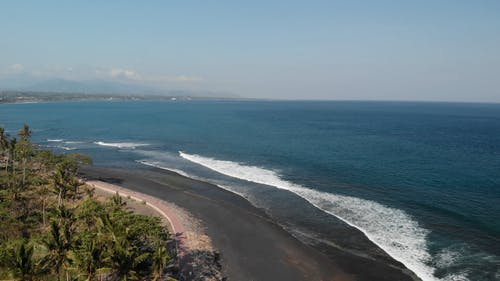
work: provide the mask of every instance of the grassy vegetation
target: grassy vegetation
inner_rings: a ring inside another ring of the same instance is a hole
[[[93,196],[93,190],[83,184],[76,176],[80,165],[90,163],[90,159],[83,155],[74,154],[66,155],[57,155],[49,151],[40,149],[30,142],[31,134],[30,128],[26,124],[19,132],[17,138],[6,135],[4,129],[0,127],[0,280],[176,280],[168,277],[172,273],[173,263],[173,253],[169,251],[170,236],[158,218],[135,214],[127,209],[121,197],[117,195],[107,200],[102,200]]]

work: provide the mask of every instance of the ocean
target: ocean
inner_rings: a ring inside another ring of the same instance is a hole
[[[338,218],[363,232],[372,241],[425,280],[500,280],[500,104],[392,102],[314,101],[109,101],[99,102],[38,103],[26,104],[0,104],[0,124],[13,136],[25,122],[34,130],[33,140],[40,145],[64,153],[83,153],[91,155],[96,166],[135,168],[152,166],[177,172],[185,176],[210,182],[242,196],[258,207],[263,209],[289,232],[306,243],[325,243],[336,234],[329,231],[329,220]]]

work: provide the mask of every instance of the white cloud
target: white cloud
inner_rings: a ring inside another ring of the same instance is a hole
[[[113,68],[109,70],[109,76],[111,76],[113,78],[123,78],[135,80],[142,80],[141,75],[139,75],[136,71],[128,69],[114,68]]]
[[[24,73],[25,72],[25,68],[22,64],[16,63],[9,66],[6,66],[8,65],[2,66],[0,64],[0,77],[15,75]]]
[[[177,82],[197,82],[202,81],[202,79],[198,77],[193,76],[179,75],[180,76],[175,76],[170,78],[170,81]]]
[[[204,80],[199,77],[195,76],[181,75],[163,75],[159,76],[151,75],[152,76],[142,74],[137,71],[132,69],[118,68],[101,68],[95,70],[95,74],[100,77],[106,78],[123,79],[131,80],[149,83],[154,83],[158,84],[165,83],[194,83],[199,82]]]
[[[190,83],[199,82],[203,80],[202,78],[194,76],[181,75],[177,75],[175,76],[167,76],[153,77],[149,80],[155,82],[165,82],[184,83]]]
[[[59,78],[73,80],[86,80],[90,79],[115,80],[129,81],[137,82],[159,86],[193,86],[196,84],[204,82],[204,79],[198,76],[181,74],[177,75],[158,75],[141,73],[131,68],[111,67],[106,67],[90,68],[55,65],[44,66],[34,69],[26,69],[24,65],[16,63],[11,65],[5,65],[3,69],[0,66],[0,77],[20,74],[24,74],[41,79],[54,78]]]
[[[12,64],[9,69],[12,73],[18,73],[23,71],[24,70],[24,66],[21,64],[15,63],[17,64]]]

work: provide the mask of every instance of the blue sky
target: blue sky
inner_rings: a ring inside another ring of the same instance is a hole
[[[58,78],[73,80],[106,80],[143,84],[165,89],[180,89],[228,92],[248,97],[308,99],[431,100],[466,101],[500,101],[500,1],[445,1],[188,1],[19,1],[0,2],[0,81],[18,77],[35,80]]]

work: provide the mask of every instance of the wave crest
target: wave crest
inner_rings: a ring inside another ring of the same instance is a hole
[[[141,143],[123,142],[107,142],[97,141],[93,143],[98,145],[110,147],[123,148],[133,149],[140,146],[146,146],[150,144]]]
[[[150,161],[144,160],[137,160],[135,161],[144,165],[161,169],[173,172],[183,176],[186,177],[190,178],[191,176],[184,172],[184,171],[176,169],[166,167],[161,165],[161,163],[157,162]]]
[[[276,172],[258,167],[241,164],[230,161],[219,160],[194,154],[189,154],[179,151],[179,155],[185,159],[225,175],[236,178],[261,184],[272,186],[290,191],[300,196],[321,210],[338,218],[361,231],[373,242],[395,259],[401,262],[423,280],[439,280],[433,275],[434,269],[427,265],[431,260],[431,256],[428,252],[426,238],[429,231],[420,227],[417,222],[402,210],[388,207],[376,202],[354,197],[334,194],[315,190],[281,179]]]

